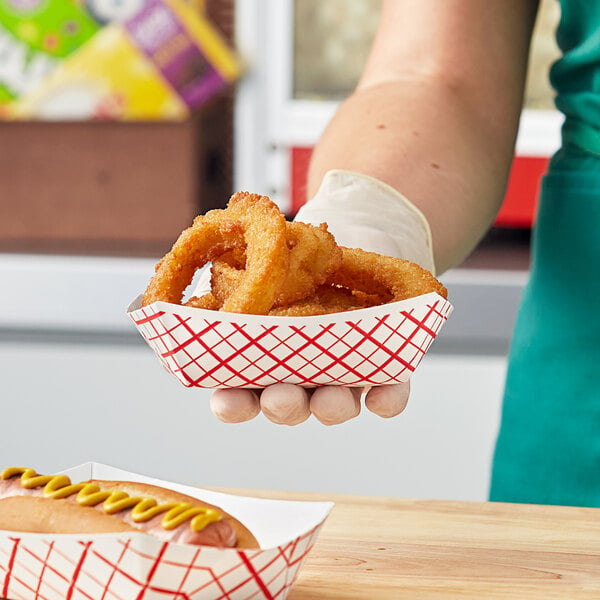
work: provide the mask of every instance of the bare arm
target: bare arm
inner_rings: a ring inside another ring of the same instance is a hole
[[[309,170],[308,195],[314,195],[325,172],[335,168],[361,172],[391,184],[422,210],[431,225],[437,271],[442,272],[461,261],[472,249],[491,224],[501,204],[511,163],[521,107],[529,46],[539,0],[384,0],[380,24],[369,59],[356,90],[341,106],[315,149]]]
[[[512,156],[522,99],[529,44],[538,0],[384,0],[381,22],[371,54],[356,92],[343,103],[315,150],[309,171],[308,194],[313,197],[325,173],[331,169],[344,169],[368,174],[393,186],[421,209],[431,225],[437,273],[459,262],[470,251],[490,225],[502,201]],[[339,423],[356,416],[360,410],[360,389],[327,386],[314,390],[311,396],[301,387],[283,384],[267,387],[260,396],[249,390],[218,390],[210,405],[221,420],[233,422],[248,420],[261,411],[276,423],[298,424],[312,414],[325,424]],[[392,417],[402,412],[408,400],[409,383],[371,388],[364,404],[380,417]]]

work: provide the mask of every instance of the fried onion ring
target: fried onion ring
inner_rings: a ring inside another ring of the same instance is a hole
[[[246,258],[245,249],[235,248],[231,250],[226,252],[225,252],[218,257],[213,263],[217,262],[219,263],[223,263],[236,269],[241,270],[245,269],[246,265]]]
[[[288,272],[280,290],[275,299],[274,307],[290,304],[311,294],[333,274],[342,262],[342,250],[337,246],[334,236],[327,231],[327,226],[324,222],[318,227],[300,222],[287,223],[286,233],[287,243],[290,250],[290,263]]]
[[[273,308],[269,313],[270,316],[288,316],[293,317],[321,315],[360,309],[383,303],[381,299],[376,296],[357,291],[352,291],[346,288],[332,285],[320,285],[313,295],[286,306]]]
[[[324,223],[318,227],[300,222],[288,223],[276,205],[266,197],[241,191],[233,195],[225,209],[211,211],[195,219],[191,227],[182,232],[170,251],[156,266],[156,272],[143,296],[142,306],[158,301],[181,304],[184,292],[190,283],[196,270],[211,262],[211,291],[198,297],[194,296],[185,302],[186,306],[210,310],[274,316],[298,316],[321,315],[370,307],[434,292],[446,298],[447,290],[430,272],[411,262],[358,249],[339,247]]]
[[[318,227],[299,222],[288,222],[286,226],[286,235],[287,245],[290,251],[289,266],[287,273],[273,304],[274,307],[286,306],[309,296],[334,273],[341,263],[342,251],[336,244],[332,235],[328,232],[325,223]],[[211,273],[211,290],[214,296],[225,305],[228,299],[239,286],[244,273],[242,262],[239,251],[233,251],[221,256],[213,261]]]
[[[348,248],[342,247],[342,263],[339,269],[328,279],[328,283],[367,293],[389,298],[386,302],[402,300],[431,292],[435,292],[447,299],[447,290],[430,272],[412,262],[393,257],[385,256],[355,248]]]
[[[171,250],[157,265],[156,272],[143,296],[142,307],[157,301],[181,303],[184,291],[191,281],[196,270],[225,252],[246,247],[246,268],[237,287],[223,304],[223,311],[253,314],[266,314],[271,307],[285,277],[289,261],[289,251],[286,244],[286,224],[284,216],[268,197],[241,192],[233,195],[225,210],[214,210],[195,219],[193,225],[181,234]]]
[[[238,287],[244,274],[244,270],[235,267],[222,260],[218,259],[213,261],[211,269],[211,293],[222,305],[232,294]]]
[[[209,292],[199,297],[195,296],[190,297],[184,304],[184,306],[209,310],[220,310],[222,303],[210,292]]]

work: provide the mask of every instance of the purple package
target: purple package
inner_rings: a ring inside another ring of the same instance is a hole
[[[226,86],[226,81],[202,52],[178,17],[168,5],[161,0],[150,0],[138,13],[124,23],[126,29],[135,44],[152,62],[165,79],[190,108],[196,108]]]

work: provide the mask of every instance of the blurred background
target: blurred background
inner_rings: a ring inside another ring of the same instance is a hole
[[[376,0],[13,0],[0,0],[0,390],[3,430],[0,439],[0,464],[24,464],[42,471],[54,471],[91,460],[171,480],[205,485],[478,500],[486,499],[509,344],[517,303],[529,269],[529,245],[540,175],[559,144],[560,117],[555,110],[546,72],[557,54],[553,36],[559,18],[557,2],[543,0],[536,27],[524,108],[506,200],[493,228],[468,260],[442,277],[456,310],[413,378],[410,405],[400,418],[384,421],[366,413],[342,426],[327,428],[312,420],[293,428],[274,425],[261,416],[246,424],[224,425],[211,416],[208,391],[185,389],[162,369],[127,317],[127,305],[145,289],[156,263],[195,215],[225,205],[231,192],[243,189],[270,195],[291,219],[304,200],[305,176],[311,150],[337,106],[356,84],[378,21],[380,1]]]

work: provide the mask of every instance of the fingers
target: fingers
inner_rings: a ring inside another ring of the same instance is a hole
[[[259,397],[259,391],[243,389],[216,390],[211,398],[210,405],[213,412],[220,420],[229,423],[238,423],[250,420],[258,415],[261,410],[268,419],[277,424],[294,425],[302,423],[312,414],[324,425],[336,425],[354,418],[360,414],[360,399],[363,389],[332,386],[319,387],[313,391],[292,384],[275,384],[263,390]],[[406,408],[411,385],[407,383],[375,387],[366,394],[365,406],[373,413],[383,418],[390,418],[398,415]]]
[[[314,391],[310,400],[310,411],[319,421],[325,425],[333,425],[342,423],[351,419],[359,415],[360,411],[360,397],[362,392],[362,388],[352,388],[332,386],[327,386],[318,388]]]
[[[296,425],[306,420],[310,415],[309,396],[309,392],[302,387],[290,384],[275,384],[266,388],[262,393],[260,397],[260,406],[265,416],[276,424]]]
[[[223,389],[214,391],[210,401],[211,410],[219,420],[229,423],[238,423],[250,420],[258,415],[260,411],[260,404],[258,395],[255,391],[247,389]]]
[[[410,389],[410,382],[405,383],[376,387],[372,388],[367,394],[365,400],[365,405],[370,411],[383,418],[389,418],[399,415],[405,408],[408,401]]]

